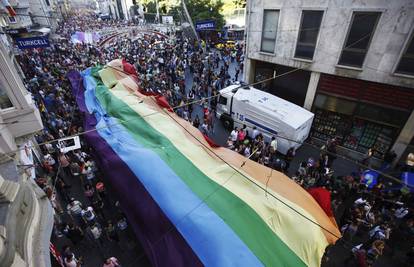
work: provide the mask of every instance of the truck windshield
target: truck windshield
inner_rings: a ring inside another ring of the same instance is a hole
[[[227,98],[226,98],[222,96],[219,97],[219,102],[218,100],[219,104],[226,105],[227,105]]]

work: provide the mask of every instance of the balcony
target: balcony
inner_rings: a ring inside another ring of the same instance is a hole
[[[43,127],[39,111],[33,101],[31,96],[27,91],[18,73],[16,68],[3,45],[1,45],[0,50],[0,123],[2,127],[0,131],[0,151],[6,153],[17,149],[16,138],[31,135],[42,129]]]

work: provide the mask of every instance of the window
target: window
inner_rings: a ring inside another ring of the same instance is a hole
[[[414,32],[413,32],[407,45],[406,49],[403,54],[397,67],[396,70],[397,73],[412,75],[414,75]]]
[[[323,14],[323,11],[302,11],[302,19],[295,53],[295,57],[300,58],[308,59],[312,60],[314,53],[317,39]]]
[[[222,96],[219,97],[219,102],[218,100],[219,104],[226,105],[227,105],[227,98],[226,98]]]
[[[9,23],[17,23],[16,17],[10,16],[7,18],[9,19]]]
[[[265,52],[274,53],[276,38],[278,24],[279,12],[278,10],[264,10],[263,21],[262,33],[261,46],[261,51]]]
[[[13,107],[12,103],[11,103],[10,99],[1,84],[0,85],[0,109],[5,109]]]
[[[404,125],[408,118],[410,114],[409,112],[405,111],[387,108],[365,103],[360,103],[356,110],[355,115],[361,118],[367,118],[370,120],[376,121],[386,124],[384,123],[397,126]]]
[[[339,65],[345,65],[357,67],[361,67],[362,66],[367,52],[369,47],[370,42],[374,33],[380,14],[379,12],[354,12],[353,17],[346,41],[339,60]]]

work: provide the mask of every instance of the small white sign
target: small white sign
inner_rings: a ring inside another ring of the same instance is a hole
[[[79,136],[75,136],[73,137],[69,137],[63,138],[58,140],[58,146],[60,150],[62,153],[66,153],[70,151],[76,150],[80,148],[81,148],[80,140]]]
[[[172,25],[174,24],[173,17],[174,16],[162,16],[162,24],[168,24]]]

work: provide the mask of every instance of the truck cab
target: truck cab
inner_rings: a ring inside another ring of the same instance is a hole
[[[259,130],[263,135],[266,142],[270,142],[272,137],[276,138],[278,142],[278,151],[284,155],[290,147],[297,148],[305,141],[309,134],[314,116],[310,111],[278,97],[246,85],[234,84],[220,90],[216,108],[216,115],[222,122],[225,128],[229,130],[235,127],[241,128],[245,125],[249,133],[255,128]]]
[[[231,113],[232,107],[233,97],[234,95],[240,87],[240,85],[239,84],[235,84],[227,87],[221,90],[220,90],[216,108],[216,117],[220,119],[227,130],[228,129],[232,129],[233,127],[234,122],[232,116],[232,111]]]

